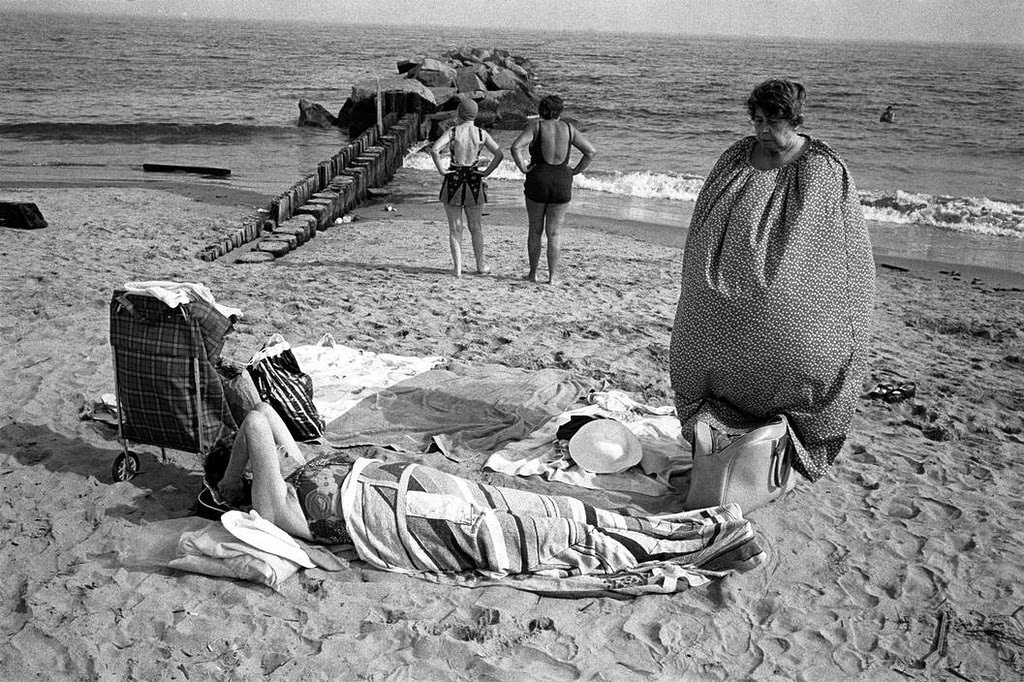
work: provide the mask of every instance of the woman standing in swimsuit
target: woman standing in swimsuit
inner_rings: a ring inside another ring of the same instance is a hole
[[[560,259],[560,232],[571,197],[573,176],[583,171],[591,162],[595,153],[593,145],[569,123],[559,119],[563,108],[563,101],[558,95],[548,95],[539,102],[540,119],[530,123],[514,142],[511,151],[516,165],[526,176],[524,191],[529,223],[528,247],[529,271],[526,279],[535,282],[540,256],[542,234],[547,236],[548,283],[555,283]],[[574,167],[569,166],[572,146],[583,154]],[[529,164],[525,162],[523,153],[528,147],[530,154]]]
[[[439,173],[444,177],[439,197],[445,209],[449,225],[449,240],[453,264],[453,273],[458,279],[462,272],[462,256],[461,245],[463,229],[468,226],[471,236],[478,274],[486,274],[491,271],[485,262],[481,213],[483,204],[487,201],[483,178],[489,175],[502,161],[503,153],[491,136],[473,124],[479,108],[471,99],[463,98],[458,107],[458,123],[440,136],[431,149],[431,155]],[[483,148],[491,152],[492,157],[489,165],[482,172],[478,166]],[[449,168],[445,170],[440,156],[441,150],[447,145],[450,153]]]

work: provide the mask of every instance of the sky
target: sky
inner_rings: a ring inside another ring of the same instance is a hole
[[[991,43],[1024,45],[1024,0],[468,0],[0,0],[0,10],[20,9],[98,13],[128,16],[213,17],[221,18],[300,19],[356,24],[458,25],[470,27],[600,31],[792,38]]]

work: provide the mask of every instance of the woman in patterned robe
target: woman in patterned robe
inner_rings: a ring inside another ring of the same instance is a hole
[[[671,379],[684,436],[691,438],[698,419],[727,436],[742,434],[784,413],[792,426],[796,470],[812,482],[822,476],[837,456],[846,437],[861,386],[874,292],[874,265],[856,189],[844,162],[827,144],[796,131],[803,122],[805,90],[798,82],[773,78],[755,87],[746,104],[756,133],[735,143],[718,159],[697,200],[683,256],[682,286],[670,345]]]

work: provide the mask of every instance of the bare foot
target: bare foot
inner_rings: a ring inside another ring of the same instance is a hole
[[[535,273],[531,273],[523,277],[524,280],[535,283],[537,281]]]
[[[477,272],[478,275],[486,275],[491,274],[492,270],[489,266],[485,266],[481,269],[478,269]]]

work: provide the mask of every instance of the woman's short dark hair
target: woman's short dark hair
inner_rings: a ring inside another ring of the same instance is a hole
[[[761,110],[767,118],[778,120],[787,120],[794,126],[800,126],[804,121],[803,110],[806,97],[803,85],[798,82],[786,79],[774,78],[765,81],[756,86],[751,93],[746,103],[749,115],[752,119],[757,109]]]
[[[546,119],[554,119],[559,117],[563,111],[564,105],[562,98],[557,95],[547,95],[540,100],[538,107],[538,112],[541,118]]]

